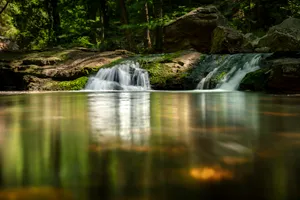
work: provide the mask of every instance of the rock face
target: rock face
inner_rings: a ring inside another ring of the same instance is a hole
[[[5,37],[1,36],[0,37],[0,52],[3,51],[14,51],[19,49],[19,47],[16,43]]]
[[[260,51],[261,49],[265,49],[267,48],[269,52],[290,51],[298,51],[300,48],[300,19],[293,18],[289,18],[285,20],[280,24],[272,27],[271,27],[266,35],[254,41],[253,43],[254,47],[255,45],[256,51]]]
[[[266,58],[262,62],[262,69],[255,72],[249,73],[242,81],[240,85],[240,90],[265,91],[275,93],[300,93],[300,53],[293,53],[289,52],[287,53],[276,53]]]
[[[130,56],[133,54],[125,50],[120,50],[104,52],[95,51],[89,51],[73,48],[75,49],[69,49],[53,50],[38,52],[4,52],[0,54],[0,90],[63,90],[82,89],[77,86],[79,85],[84,85],[89,75],[97,72],[100,67],[104,66]],[[85,76],[85,80],[81,78]]]
[[[218,26],[224,26],[227,24],[226,20],[214,6],[208,6],[206,7],[201,7],[179,18],[173,22],[169,24],[164,27],[164,46],[166,52],[172,52],[185,49],[193,48],[200,52],[209,52],[211,48],[211,43],[213,30]]]
[[[227,27],[222,26],[218,26],[218,27],[214,29],[213,34],[211,50],[211,53],[232,53],[251,52],[252,50],[252,46],[247,45],[246,39],[242,33],[234,29]]]
[[[167,54],[160,54],[145,56],[142,57],[137,60],[145,70],[147,70],[150,78],[151,88],[157,90],[190,90],[195,89],[198,82],[195,78],[190,76],[192,72],[195,68],[197,63],[201,60],[201,53],[194,51],[187,50],[179,52]]]

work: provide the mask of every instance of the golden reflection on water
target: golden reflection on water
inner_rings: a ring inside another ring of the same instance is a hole
[[[201,168],[194,168],[190,169],[190,174],[193,178],[204,181],[219,181],[225,179],[233,179],[233,173],[228,170],[223,169],[219,167],[203,167]]]

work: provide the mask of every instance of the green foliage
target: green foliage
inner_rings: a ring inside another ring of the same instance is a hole
[[[299,0],[288,0],[288,5],[286,6],[282,6],[281,9],[285,10],[289,12],[290,12],[291,16],[296,17],[300,17],[300,4]]]
[[[98,48],[102,50],[110,50],[126,48],[136,52],[153,52],[153,49],[145,41],[145,31],[149,30],[152,47],[156,46],[155,43],[159,43],[162,37],[158,33],[161,27],[173,21],[177,18],[204,4],[217,3],[222,13],[230,20],[230,24],[245,32],[258,32],[258,35],[264,32],[272,25],[277,24],[284,20],[287,16],[300,17],[300,4],[298,0],[238,0],[234,1],[228,0],[194,0],[184,1],[180,0],[164,1],[162,5],[160,0],[124,0],[125,6],[120,3],[122,1],[108,0],[12,0],[7,8],[0,16],[0,35],[6,36],[15,39],[22,49],[41,49],[56,46],[70,47],[79,46],[91,48]],[[0,1],[0,8],[2,5],[5,1]],[[148,12],[147,18],[146,16],[146,7]],[[279,13],[277,8],[281,8]]]

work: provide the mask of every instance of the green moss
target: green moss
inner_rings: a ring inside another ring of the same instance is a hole
[[[227,73],[223,71],[223,72],[219,74],[219,75],[215,77],[215,81],[219,82],[225,77]]]
[[[122,58],[118,59],[109,63],[110,64],[106,64],[102,66],[98,67],[98,71],[100,68],[110,68],[121,63],[126,60],[129,60],[127,59]]]
[[[88,77],[84,76],[85,77],[81,77],[77,79],[70,81],[64,81],[56,83],[53,86],[52,84],[52,88],[56,89],[57,90],[80,90],[84,88],[88,80]]]
[[[172,63],[174,59],[180,57],[183,53],[183,51],[179,51],[177,52],[164,54],[160,54],[144,55],[138,56],[134,58],[133,59],[142,64],[147,63]]]
[[[161,63],[150,63],[148,64],[143,64],[142,67],[148,71],[150,77],[150,81],[152,85],[154,85],[165,86],[167,81],[168,80],[172,77],[174,76],[174,75],[171,68],[165,64]]]

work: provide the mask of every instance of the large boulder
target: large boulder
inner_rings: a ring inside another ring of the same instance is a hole
[[[244,90],[265,91],[275,93],[300,93],[300,52],[290,53],[276,53],[266,58],[261,62],[262,68],[258,71],[247,74],[245,78],[242,81],[240,85],[240,89]]]
[[[164,47],[166,52],[172,52],[185,49],[193,48],[200,52],[209,52],[211,48],[212,34],[214,30],[217,26],[224,26],[227,24],[226,20],[217,9],[216,7],[212,6],[198,8],[172,22],[164,27]]]
[[[266,35],[261,38],[260,38],[253,42],[253,44],[256,48],[256,51],[260,52],[259,51],[264,48],[268,48],[269,53],[270,52],[289,51],[298,51],[300,48],[300,19],[292,18],[285,19],[281,24],[271,27]]]
[[[233,53],[250,52],[252,51],[252,47],[251,45],[249,46],[250,43],[246,41],[246,39],[242,33],[232,28],[222,26],[218,26],[218,27],[214,29],[213,34],[211,50],[211,53]]]

